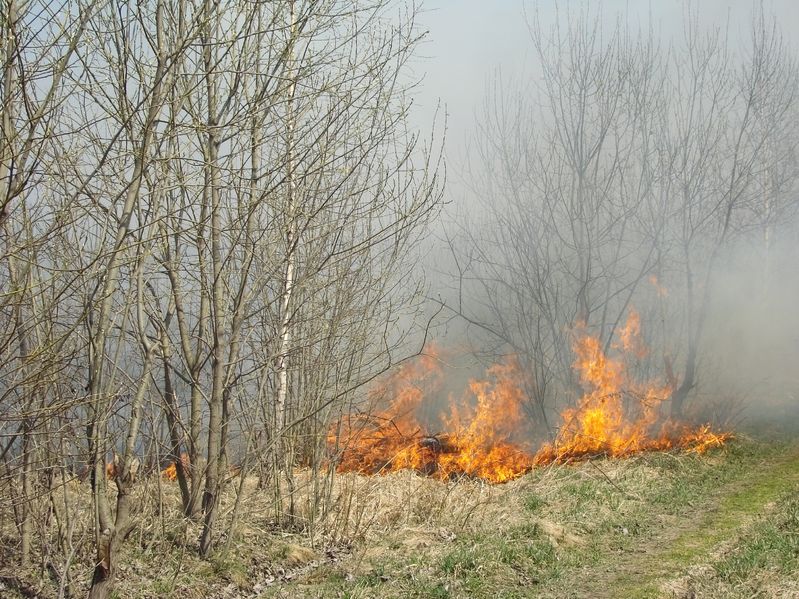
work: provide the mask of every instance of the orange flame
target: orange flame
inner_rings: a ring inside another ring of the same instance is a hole
[[[668,289],[661,284],[657,276],[656,277],[654,274],[649,276],[649,281],[655,290],[657,296],[663,298],[668,297]]]
[[[661,419],[660,408],[663,402],[670,398],[672,390],[668,385],[656,382],[639,386],[627,376],[625,363],[620,359],[609,359],[602,349],[597,338],[583,333],[575,342],[574,350],[577,357],[574,366],[586,391],[577,407],[564,410],[562,414],[563,423],[554,441],[541,447],[535,458],[536,464],[566,461],[600,455],[619,457],[638,452],[679,448],[700,452],[721,444],[730,437],[729,433],[713,433],[708,425],[695,429],[683,424]],[[631,311],[626,325],[619,333],[621,348],[641,358],[646,354],[646,349],[640,341],[640,319],[636,311]]]
[[[443,381],[443,371],[437,349],[398,370],[373,395],[373,400],[385,393],[395,398],[388,409],[374,414],[351,414],[337,423],[331,431],[330,440],[333,445],[343,448],[336,468],[341,472],[354,471],[368,474],[383,473],[404,469],[412,469],[438,478],[449,479],[461,476],[477,477],[493,482],[503,482],[519,476],[533,466],[530,448],[516,442],[519,433],[525,431],[526,424],[522,406],[524,394],[518,383],[522,380],[516,359],[494,366],[488,371],[489,381],[470,381],[468,398],[463,402],[449,401],[449,414],[434,413],[434,402],[425,401],[427,393],[440,394]],[[443,426],[453,432],[431,434],[432,426]]]
[[[670,386],[661,383],[637,384],[628,377],[625,356],[641,359],[647,355],[647,349],[640,339],[640,317],[632,310],[625,325],[617,334],[618,342],[611,347],[621,352],[620,357],[609,357],[602,348],[599,339],[586,333],[583,327],[578,327],[573,349],[576,357],[573,365],[586,392],[576,406],[562,411],[562,424],[554,440],[533,453],[531,423],[525,412],[525,377],[517,359],[510,358],[488,369],[486,380],[470,380],[466,394],[458,402],[449,396],[448,414],[436,413],[436,397],[443,396],[444,372],[438,350],[434,349],[391,374],[370,396],[372,409],[385,397],[393,398],[388,408],[381,411],[371,409],[345,416],[332,427],[328,438],[331,448],[338,449],[337,471],[373,474],[410,469],[438,478],[476,477],[495,483],[505,482],[521,476],[537,465],[603,456],[623,457],[637,452],[678,448],[699,452],[721,445],[730,437],[730,433],[715,433],[707,426],[695,428],[661,418],[660,407],[671,395]]]
[[[176,462],[173,461],[165,469],[161,471],[162,476],[170,481],[177,481],[177,473]],[[188,455],[184,452],[180,454],[180,459],[185,473],[190,473],[190,463]]]

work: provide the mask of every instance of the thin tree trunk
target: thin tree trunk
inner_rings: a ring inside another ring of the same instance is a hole
[[[218,152],[219,146],[217,104],[212,47],[215,37],[215,21],[217,17],[212,0],[206,0],[205,9],[208,21],[204,52],[204,59],[208,113],[205,155],[206,161],[205,191],[211,211],[211,223],[210,232],[212,277],[211,296],[212,310],[211,391],[209,403],[207,460],[203,505],[204,521],[199,543],[200,555],[208,557],[213,547],[213,531],[217,515],[223,454],[222,440],[227,348],[225,329],[226,319],[226,290],[223,279],[222,234],[222,213]]]

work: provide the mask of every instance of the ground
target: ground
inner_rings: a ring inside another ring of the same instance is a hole
[[[479,481],[439,482],[407,472],[382,477],[340,476],[335,489],[335,511],[316,522],[317,529],[288,532],[271,521],[262,502],[242,499],[236,533],[208,562],[195,557],[195,532],[187,522],[170,521],[170,495],[159,516],[131,538],[122,559],[118,597],[472,597],[679,597],[799,597],[799,471],[799,443],[736,439],[723,448],[706,454],[654,453],[621,460],[596,460],[573,465],[544,467],[505,485],[488,485]],[[7,568],[0,568],[1,596],[15,597]],[[51,586],[29,582],[43,596],[56,596]]]

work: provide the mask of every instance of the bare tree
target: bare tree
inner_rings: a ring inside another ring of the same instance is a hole
[[[413,249],[441,202],[440,146],[406,130],[408,111],[406,65],[422,36],[415,24],[416,8],[395,12],[393,3],[381,0],[354,5],[340,0],[232,3],[227,9],[214,1],[66,2],[61,8],[11,1],[3,4],[4,66],[0,170],[2,206],[2,394],[2,508],[14,511],[23,562],[52,549],[36,541],[35,527],[48,528],[56,514],[60,593],[69,593],[81,555],[73,538],[79,511],[91,513],[93,549],[91,597],[107,597],[113,592],[121,547],[140,520],[138,496],[142,469],[157,473],[167,460],[175,463],[184,515],[202,522],[198,553],[211,556],[226,526],[231,538],[236,517],[221,517],[218,504],[231,476],[230,465],[260,464],[264,480],[274,484],[278,520],[296,518],[293,468],[301,462],[313,468],[319,489],[310,519],[327,508],[327,424],[370,379],[391,365],[412,327],[396,324],[420,308]],[[65,488],[87,468],[91,503]]]
[[[698,380],[699,352],[715,286],[715,276],[720,257],[736,238],[750,230],[764,210],[758,199],[764,193],[760,182],[764,171],[773,169],[769,148],[778,145],[787,149],[795,146],[798,140],[786,136],[792,129],[784,127],[796,105],[797,91],[797,63],[790,55],[773,22],[769,22],[761,9],[753,21],[750,48],[739,64],[725,46],[722,31],[703,37],[694,21],[687,27],[684,50],[673,54],[669,110],[662,125],[663,155],[667,157],[669,180],[679,201],[672,232],[678,249],[675,258],[684,275],[685,309],[685,353],[681,381],[672,397],[672,416],[682,416],[685,401]],[[771,184],[786,185],[787,179]]]
[[[7,476],[21,476],[21,493],[12,499],[20,534],[20,562],[26,567],[31,557],[34,514],[38,469],[43,469],[44,451],[47,441],[48,417],[62,407],[53,393],[63,347],[63,332],[54,327],[49,317],[69,283],[38,264],[51,260],[44,244],[63,227],[62,212],[66,203],[50,203],[48,168],[44,164],[52,150],[51,136],[69,133],[58,118],[64,101],[72,89],[67,74],[77,48],[84,38],[87,22],[100,3],[66,3],[64,13],[47,3],[10,1],[0,5],[0,35],[3,39],[0,120],[0,232],[3,244],[1,257],[7,274],[0,303],[5,326],[0,340],[5,366],[3,391],[4,423],[13,427],[2,450],[4,461],[13,447],[18,447],[19,465],[5,462]]]
[[[532,416],[547,425],[547,410],[578,390],[572,379],[568,332],[579,323],[596,331],[607,349],[623,314],[635,302],[654,314],[663,301],[653,297],[650,277],[657,277],[684,301],[670,308],[660,327],[652,326],[647,334],[662,347],[663,365],[650,355],[641,368],[665,370],[673,388],[670,417],[681,419],[686,398],[697,383],[700,353],[720,259],[735,240],[770,218],[771,203],[762,203],[764,172],[771,173],[769,188],[791,188],[792,170],[778,169],[769,148],[780,148],[782,158],[791,155],[797,139],[793,128],[785,126],[796,107],[796,64],[775,29],[760,12],[754,22],[748,52],[736,55],[727,47],[723,31],[702,32],[690,12],[684,40],[668,49],[661,48],[651,30],[633,35],[619,26],[607,32],[590,12],[560,15],[550,35],[535,19],[530,32],[543,73],[541,89],[510,85],[497,77],[477,127],[475,163],[470,167],[476,197],[481,199],[479,224],[467,223],[450,242],[458,272],[457,298],[448,305],[487,338],[525,359]],[[678,373],[673,360],[683,363]]]
[[[544,73],[538,96],[532,89],[510,85],[498,76],[488,94],[476,136],[476,164],[469,170],[482,178],[474,180],[476,196],[483,199],[481,226],[465,226],[463,240],[451,245],[459,265],[459,301],[456,311],[520,357],[531,376],[527,384],[532,418],[546,427],[556,398],[578,386],[573,382],[567,332],[578,323],[595,328],[606,346],[637,289],[657,260],[656,248],[662,235],[664,210],[658,206],[655,169],[654,122],[658,115],[664,72],[657,59],[660,50],[651,38],[634,37],[617,26],[606,38],[598,21],[585,16],[566,26],[559,24],[549,36],[538,22],[532,23],[531,34]]]

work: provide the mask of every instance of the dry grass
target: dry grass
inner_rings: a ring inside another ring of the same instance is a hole
[[[330,488],[326,478],[315,479],[308,470],[294,473],[292,502],[285,483],[278,501],[271,489],[259,491],[255,477],[231,480],[221,501],[217,553],[209,560],[200,560],[196,553],[199,525],[182,517],[177,484],[153,477],[143,479],[136,489],[138,529],[129,538],[119,558],[119,597],[236,597],[437,596],[448,597],[513,596],[520,587],[543,596],[565,596],[612,565],[618,555],[634,555],[640,545],[681,526],[722,487],[747,476],[764,458],[764,447],[742,444],[705,456],[657,454],[542,468],[512,482],[494,486],[478,480],[438,481],[408,471],[373,477],[352,474],[336,475]],[[74,595],[81,596],[90,577],[93,559],[88,486],[71,480],[59,492],[73,511],[67,545],[75,549],[68,571]],[[64,555],[54,551],[51,558],[55,571],[12,571],[42,597],[57,597],[59,573],[67,572]],[[15,535],[8,513],[2,519],[3,556],[12,557]],[[778,572],[776,578],[763,575],[763,584],[780,589],[785,577]],[[44,533],[51,544],[58,527],[51,521]],[[329,497],[324,510],[320,508],[319,496]]]

